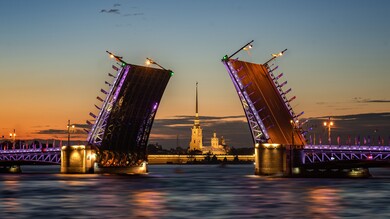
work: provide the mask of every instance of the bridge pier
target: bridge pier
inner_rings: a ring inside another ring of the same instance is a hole
[[[61,149],[61,173],[93,173],[94,171],[94,165],[96,158],[96,153],[95,149],[90,146],[78,145],[74,145],[70,146],[63,146]]]
[[[268,143],[255,146],[255,175],[272,176],[297,177],[331,178],[366,178],[371,176],[368,168],[357,165],[349,165],[349,166],[332,162],[322,162],[311,164],[305,164],[301,161],[304,155],[303,149],[299,147],[291,147],[290,145],[266,144]]]
[[[368,168],[360,167],[347,167],[342,165],[340,166],[329,165],[329,163],[320,163],[312,165],[306,165],[302,163],[303,150],[300,148],[294,148],[289,145],[271,144],[264,143],[255,147],[255,175],[272,176],[299,177],[314,177],[318,178],[325,177],[330,178],[337,177],[360,178],[370,177],[371,175]]]
[[[256,145],[255,150],[255,175],[263,175],[267,176],[274,175],[283,176],[290,175],[291,171],[290,170],[290,158],[289,154],[290,150],[286,146],[278,144],[270,144],[264,143],[266,144]]]
[[[146,160],[139,165],[128,166],[118,167],[102,167],[97,164],[99,163],[95,163],[94,168],[94,173],[101,174],[144,174],[148,173],[148,168]]]

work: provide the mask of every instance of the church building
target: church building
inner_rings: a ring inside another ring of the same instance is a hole
[[[210,143],[212,144],[209,146],[204,146],[203,143],[203,138],[202,129],[200,125],[200,121],[198,111],[198,81],[196,84],[196,112],[194,122],[194,124],[191,130],[192,134],[191,136],[191,140],[189,144],[189,151],[201,151],[203,155],[204,154],[226,154],[228,149],[228,146],[227,146],[223,137],[220,138],[222,139],[217,138],[215,131],[214,133]]]

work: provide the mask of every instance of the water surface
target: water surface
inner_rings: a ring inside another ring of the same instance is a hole
[[[274,178],[253,176],[253,165],[234,165],[223,167],[215,165],[150,165],[149,169],[150,173],[142,176],[118,175],[72,174],[68,175],[54,173],[59,171],[59,166],[35,167],[22,167],[24,174],[0,174],[0,218],[136,218],[140,217],[149,218],[366,218],[370,217],[381,218],[390,218],[390,169],[377,169],[372,171],[374,178],[368,179],[316,179],[294,178]]]

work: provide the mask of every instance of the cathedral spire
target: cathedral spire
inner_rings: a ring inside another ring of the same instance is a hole
[[[202,129],[200,126],[199,114],[198,109],[198,82],[196,82],[196,107],[195,112],[196,110],[196,115],[194,120],[194,124],[191,130],[192,130],[191,140],[189,146],[190,146],[189,149],[191,151],[202,151],[203,144],[202,141],[203,136],[202,133]]]
[[[196,118],[198,118],[198,82],[196,82]]]
[[[199,117],[198,106],[198,82],[196,82],[196,113],[194,123],[195,126],[199,127],[200,125]]]

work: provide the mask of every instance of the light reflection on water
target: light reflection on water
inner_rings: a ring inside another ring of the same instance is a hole
[[[159,166],[149,166],[150,174],[141,176],[109,175],[48,174],[43,172],[57,171],[56,167],[48,167],[43,171],[34,167],[25,167],[27,173],[21,174],[0,174],[0,218],[117,218],[121,217],[128,218],[236,218],[342,218],[346,217],[361,218],[366,218],[374,214],[376,218],[383,218],[390,217],[390,210],[388,198],[390,194],[390,173],[389,169],[378,170],[377,178],[367,179],[299,179],[261,177],[252,175],[254,165],[236,165],[223,168],[211,165],[197,165],[189,166],[163,165]]]

